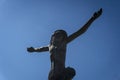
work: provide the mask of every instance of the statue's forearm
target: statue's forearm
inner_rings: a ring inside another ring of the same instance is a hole
[[[49,48],[47,47],[42,47],[40,48],[34,48],[34,52],[40,52],[49,51]]]
[[[79,30],[78,31],[79,34],[81,31],[81,34],[85,32],[90,26],[102,13],[102,7],[99,11],[94,13],[93,15],[83,27]]]
[[[79,30],[78,29],[78,33],[77,31],[78,35],[80,35],[87,31],[87,29],[88,29],[95,19],[92,17],[91,17],[85,25]]]
[[[79,35],[85,32],[90,26],[102,13],[102,7],[99,11],[94,13],[93,15],[83,27],[79,30],[78,31],[78,35]]]
[[[67,40],[68,44],[70,42],[85,32],[86,32],[86,31],[90,26],[94,20],[93,18],[94,17],[90,18],[86,24],[81,28],[77,31],[68,37],[68,42]]]
[[[31,47],[27,48],[27,51],[30,52],[38,52],[49,51],[48,45],[47,47],[35,48]]]

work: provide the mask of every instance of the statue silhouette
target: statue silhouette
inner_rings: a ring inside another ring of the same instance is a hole
[[[77,31],[72,34],[69,37],[66,32],[67,31],[61,30],[56,30],[52,36],[50,42],[49,46],[48,46],[37,48],[30,47],[28,48],[27,49],[28,52],[41,52],[48,51],[50,52],[51,68],[50,72],[49,73],[48,80],[72,80],[72,79],[75,75],[76,73],[74,68],[68,67],[67,68],[65,67],[66,51],[67,44],[69,43],[82,34],[87,30],[94,20],[95,21],[102,13],[102,7],[101,9],[93,14],[93,15],[84,26]]]

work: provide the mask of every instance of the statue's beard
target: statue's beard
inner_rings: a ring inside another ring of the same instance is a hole
[[[62,44],[62,41],[56,40],[55,40],[51,43],[54,45],[58,46]]]

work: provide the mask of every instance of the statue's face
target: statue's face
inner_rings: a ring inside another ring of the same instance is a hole
[[[58,34],[54,34],[52,37],[52,40],[56,42],[62,42],[64,38],[64,35],[60,33],[56,33]]]
[[[56,30],[52,36],[51,39],[51,44],[54,44],[52,43],[60,45],[61,43],[65,41],[67,37],[67,33],[63,30]]]

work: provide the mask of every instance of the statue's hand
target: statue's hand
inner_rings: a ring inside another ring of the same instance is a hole
[[[32,47],[30,47],[26,49],[28,50],[26,51],[30,52],[34,52],[36,50]]]
[[[94,13],[93,18],[93,19],[97,19],[102,13],[102,7],[100,10]]]

